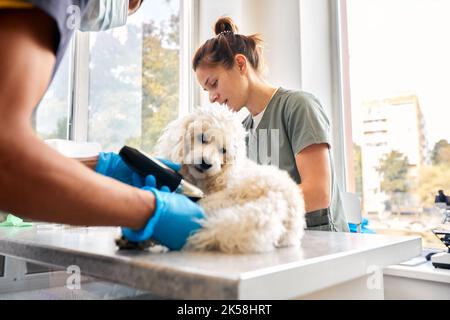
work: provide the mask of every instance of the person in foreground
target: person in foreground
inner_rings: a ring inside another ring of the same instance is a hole
[[[116,153],[102,153],[92,167],[96,172],[79,162],[65,157],[52,149],[36,135],[31,124],[32,114],[52,80],[75,29],[87,31],[98,31],[125,24],[127,15],[137,11],[143,0],[29,0],[0,0],[0,108],[0,210],[35,220],[76,225],[105,226],[123,226],[123,235],[130,241],[143,241],[152,237],[171,249],[181,249],[189,236],[201,227],[197,221],[205,216],[200,207],[185,196],[156,189],[153,177],[136,177]]]

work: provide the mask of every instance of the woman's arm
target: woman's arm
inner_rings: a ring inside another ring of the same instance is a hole
[[[313,144],[304,149],[296,155],[296,163],[301,179],[301,184],[299,185],[303,192],[305,203],[305,208],[306,212],[310,212],[329,207],[330,203],[331,175],[331,170],[329,156],[328,144]]]
[[[52,149],[35,134],[30,123],[31,114],[47,88],[55,62],[53,51],[56,27],[52,19],[40,10],[31,9],[27,10],[0,10],[0,180],[0,209],[21,216],[37,220],[82,225],[105,225],[122,226],[139,229],[145,225],[154,210],[155,200],[153,193],[131,187],[93,172],[77,161],[65,157]]]

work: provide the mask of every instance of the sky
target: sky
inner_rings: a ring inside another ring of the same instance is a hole
[[[144,1],[141,8],[134,14],[129,17],[129,23],[134,23],[139,24],[143,21],[147,21],[152,20],[159,24],[162,20],[167,19],[171,14],[179,11],[179,1],[172,0],[168,2],[165,0],[151,0],[149,1]]]
[[[417,94],[425,119],[427,141],[431,149],[440,138],[450,140],[450,0],[347,0],[352,104],[353,127],[354,141],[359,144],[362,137],[360,101],[386,98],[403,94]]]

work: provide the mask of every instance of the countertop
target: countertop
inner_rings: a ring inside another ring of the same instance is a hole
[[[296,247],[284,248],[261,254],[229,255],[216,252],[192,252],[176,251],[165,253],[154,253],[143,251],[118,250],[113,240],[120,235],[120,228],[98,227],[75,227],[46,224],[36,224],[32,227],[16,228],[0,228],[0,253],[37,263],[65,268],[71,265],[77,265],[83,274],[145,290],[163,298],[186,299],[289,299],[308,294],[367,275],[377,269],[381,270],[387,266],[399,263],[420,255],[422,250],[420,237],[407,237],[315,231],[306,231],[302,244]]]

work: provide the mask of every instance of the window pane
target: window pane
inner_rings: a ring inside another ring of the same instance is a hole
[[[68,120],[70,112],[71,102],[72,78],[71,80],[72,66],[72,52],[73,40],[67,49],[64,57],[50,86],[37,108],[33,125],[40,137],[44,139],[68,139]]]
[[[178,116],[179,94],[179,19],[180,15],[179,0],[154,0],[143,2],[142,7],[129,18],[126,26],[98,33],[91,33],[90,40],[91,53],[90,74],[89,116],[88,140],[101,143],[104,150],[118,151],[125,144],[150,152],[165,125]]]
[[[450,224],[441,225],[443,214],[433,209],[435,196],[440,188],[450,193],[450,141],[448,95],[450,88],[450,42],[445,39],[450,39],[450,0],[376,0],[347,0],[352,126],[355,157],[355,182],[363,200],[364,213],[369,219],[371,228],[381,233],[412,235],[422,235],[425,247],[443,247],[442,243],[431,232],[431,228],[449,228]]]

